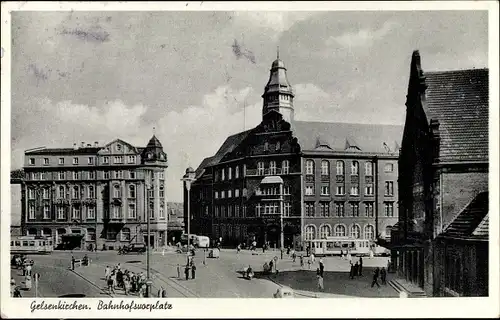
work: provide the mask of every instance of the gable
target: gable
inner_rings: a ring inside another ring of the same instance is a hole
[[[107,144],[103,147],[101,149],[98,153],[100,155],[123,155],[130,154],[137,155],[139,154],[139,150],[135,147],[128,143],[120,139],[115,139],[115,140]]]

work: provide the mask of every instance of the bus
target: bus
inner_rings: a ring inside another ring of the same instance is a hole
[[[210,238],[207,236],[197,236],[196,243],[195,241],[195,246],[199,247],[200,248],[209,248],[210,244]]]
[[[54,248],[54,245],[52,237],[40,236],[11,236],[11,240],[10,247],[11,254],[51,254]]]
[[[312,252],[317,256],[338,255],[349,252],[353,255],[369,256],[372,251],[374,256],[387,255],[389,250],[383,247],[379,246],[372,240],[349,238],[351,237],[328,237],[325,239],[319,239],[310,241],[311,243]]]

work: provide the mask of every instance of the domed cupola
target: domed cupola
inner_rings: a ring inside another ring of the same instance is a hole
[[[153,135],[146,147],[142,152],[141,156],[141,160],[143,164],[147,164],[151,163],[153,164],[157,162],[165,164],[167,161],[167,156],[163,149],[162,145],[155,135]]]
[[[288,80],[285,66],[283,61],[279,57],[279,52],[278,50],[277,59],[272,64],[269,79],[262,96],[263,100],[263,116],[273,110],[278,112],[283,115],[283,119],[292,124],[294,117],[294,109],[293,104],[294,94],[293,89]]]

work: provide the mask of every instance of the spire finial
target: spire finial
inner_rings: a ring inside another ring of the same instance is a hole
[[[157,128],[153,127],[153,135],[157,134],[156,133],[156,129]]]
[[[279,59],[279,46],[277,46],[277,59]]]

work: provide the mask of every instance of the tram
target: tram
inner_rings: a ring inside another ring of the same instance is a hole
[[[11,254],[51,254],[54,248],[54,245],[52,237],[40,236],[11,236],[10,249]]]
[[[386,255],[389,252],[386,248],[379,246],[372,240],[349,238],[351,237],[328,237],[324,239],[311,240],[311,244],[312,252],[317,256],[340,255],[343,253],[345,254],[349,251],[353,255],[360,255],[367,256],[373,253],[374,256]]]

